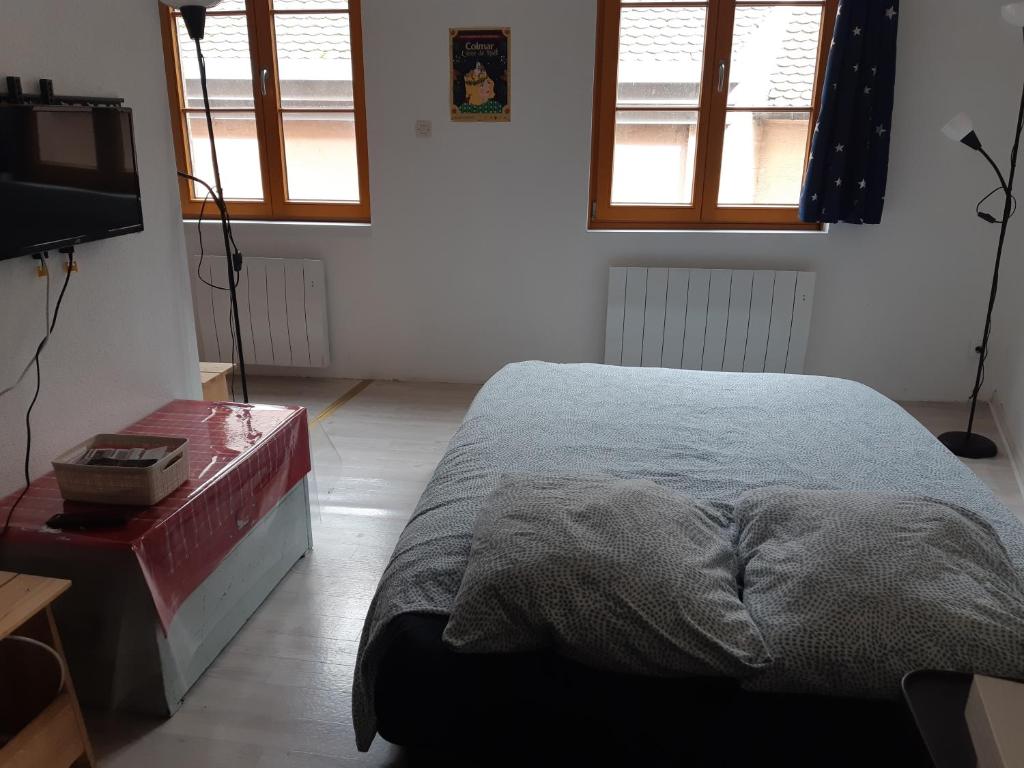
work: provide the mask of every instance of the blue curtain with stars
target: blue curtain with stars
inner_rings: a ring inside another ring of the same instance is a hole
[[[839,7],[823,88],[822,106],[812,141],[812,150],[800,203],[800,217],[804,222],[870,224],[880,223],[883,211],[888,168],[891,122],[894,98],[899,0],[843,0]]]

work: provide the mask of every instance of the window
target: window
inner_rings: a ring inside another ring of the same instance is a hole
[[[203,46],[224,192],[232,216],[240,219],[311,220],[367,222],[370,217],[362,79],[359,0],[225,0],[209,12]],[[177,13],[163,9],[164,43],[178,166],[213,184],[213,174],[195,47]],[[184,215],[198,216],[207,191],[184,179],[180,186]]]
[[[691,228],[818,228],[799,222],[797,209],[838,0],[776,2],[731,0],[707,0],[703,2],[631,2],[600,0],[590,221],[592,228],[686,229]]]

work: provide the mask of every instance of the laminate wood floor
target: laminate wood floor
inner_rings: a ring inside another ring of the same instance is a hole
[[[252,379],[252,400],[305,405],[310,409],[314,468],[314,552],[298,563],[187,696],[181,711],[168,720],[92,714],[86,718],[103,768],[321,768],[345,766],[401,768],[401,752],[378,738],[367,755],[356,751],[350,716],[352,670],[362,623],[376,585],[400,533],[477,390],[476,386],[376,381],[321,420],[315,417],[360,383],[352,380]],[[971,465],[1009,506],[1024,517],[1024,505],[1010,464],[1004,459]],[[911,412],[936,433],[960,427],[964,411],[959,405],[909,404]],[[986,407],[978,424],[982,432],[999,437]]]

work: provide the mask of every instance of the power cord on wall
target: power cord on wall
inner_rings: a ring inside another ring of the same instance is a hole
[[[29,365],[35,367],[36,382],[34,394],[25,415],[26,439],[26,445],[24,461],[24,472],[25,486],[9,510],[2,529],[0,529],[0,538],[7,534],[14,512],[27,493],[31,485],[30,467],[32,435],[31,415],[40,395],[41,387],[41,379],[40,356],[55,328],[63,300],[69,284],[74,264],[74,248],[60,249],[67,257],[66,276],[55,306],[52,320],[49,316],[49,276],[47,271],[47,291],[46,314],[47,318],[46,335],[40,343]]]
[[[45,277],[45,309],[44,326],[45,336],[42,343],[41,348],[44,348],[49,339],[50,311],[50,274],[45,261],[48,257],[48,252],[32,257],[40,260],[39,272],[41,276]],[[28,361],[20,374],[14,383],[0,391],[0,398],[10,393],[18,387],[32,368],[35,360],[35,356]]]

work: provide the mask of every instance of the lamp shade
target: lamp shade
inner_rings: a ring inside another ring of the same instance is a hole
[[[982,147],[980,140],[974,130],[971,118],[965,113],[960,113],[947,123],[942,130],[943,134],[952,141],[962,143],[974,150],[980,151]]]
[[[942,129],[943,134],[952,141],[960,142],[974,130],[972,121],[969,115],[965,113],[960,113],[950,120]]]
[[[163,3],[175,9],[180,9],[186,6],[196,6],[208,9],[212,8],[219,4],[222,0],[162,0]]]
[[[1008,24],[1019,27],[1024,27],[1024,2],[1005,4],[1002,9],[1002,17]]]
[[[191,39],[198,42],[204,38],[205,32],[206,14],[207,10],[218,5],[222,0],[161,0],[165,4],[180,11],[181,15]]]

